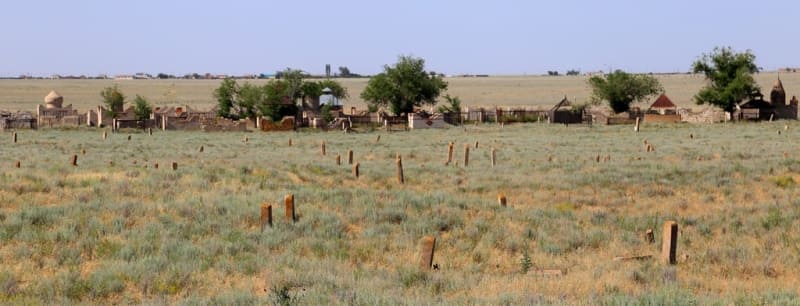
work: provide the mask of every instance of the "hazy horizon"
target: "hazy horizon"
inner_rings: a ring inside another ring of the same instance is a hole
[[[780,1],[707,1],[700,3],[683,0],[660,3],[646,3],[639,1],[562,1],[555,3],[534,3],[523,1],[405,1],[401,2],[343,1],[300,1],[288,3],[265,3],[254,1],[181,1],[163,2],[150,0],[126,3],[87,0],[65,1],[33,1],[7,3],[0,15],[4,45],[0,52],[5,62],[0,68],[0,76],[98,75],[132,74],[138,72],[182,75],[187,73],[242,74],[272,73],[289,67],[323,75],[325,65],[330,64],[333,72],[345,65],[352,73],[371,74],[379,72],[383,65],[394,63],[400,54],[425,58],[428,70],[449,74],[531,75],[575,69],[585,72],[618,69],[634,72],[687,72],[693,60],[717,46],[730,46],[738,51],[751,50],[757,57],[757,64],[767,70],[800,66],[800,61],[792,54],[800,45],[795,37],[797,25],[784,13],[799,11],[800,2]]]

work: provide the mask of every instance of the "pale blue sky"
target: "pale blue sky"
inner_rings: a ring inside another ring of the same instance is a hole
[[[572,68],[588,71],[622,69],[633,72],[687,71],[692,61],[715,46],[731,46],[737,50],[751,49],[756,55],[758,64],[768,70],[789,66],[800,66],[800,18],[800,1],[708,1],[694,0],[521,1],[507,0],[483,1],[348,1],[214,1],[6,0],[0,7],[0,76],[65,74],[184,73],[199,72],[239,74],[270,72],[290,67],[321,74],[326,64],[349,67],[352,72],[366,74],[378,73],[384,64],[394,63],[398,55],[407,54],[425,58],[430,70],[451,74],[541,74],[549,70],[565,71]]]

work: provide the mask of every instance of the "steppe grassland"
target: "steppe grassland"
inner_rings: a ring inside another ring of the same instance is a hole
[[[0,293],[1,303],[186,303],[259,304],[292,300],[304,304],[409,304],[532,303],[771,304],[797,303],[800,268],[800,203],[796,186],[800,178],[799,125],[795,121],[753,124],[680,125],[646,126],[637,134],[628,126],[568,127],[540,124],[466,126],[441,130],[386,133],[222,133],[156,132],[152,137],[132,130],[103,140],[99,129],[20,131],[15,145],[9,133],[2,134],[0,193]],[[658,255],[662,223],[675,219],[680,227],[678,251],[682,258],[677,266],[665,266],[656,260],[612,261],[617,255]],[[427,273],[417,268],[420,237],[427,235],[438,237],[435,261],[442,269]],[[284,221],[282,201],[287,192],[295,195],[299,220],[294,225]],[[355,180],[348,165],[335,165],[335,154],[345,155],[352,148],[363,175]],[[271,202],[276,225],[262,233],[259,228],[259,205]],[[395,183],[395,154],[402,154],[406,185]],[[450,140],[456,143],[456,164],[444,165]],[[655,230],[656,244],[647,244],[641,236],[649,227]],[[564,276],[539,276],[539,269],[564,269]],[[490,168],[489,157],[491,147],[497,148],[498,166]],[[463,146],[471,146],[469,167],[463,167]],[[508,208],[497,205],[497,193],[508,195]],[[525,252],[531,259],[530,273],[522,274]],[[644,153],[644,140],[655,146],[655,152]],[[326,141],[327,156],[320,155],[320,141]],[[70,166],[71,155],[78,154],[78,167]]]
[[[25,110],[34,111],[37,104],[41,104],[44,96],[51,90],[56,90],[65,97],[65,104],[71,104],[82,113],[101,104],[99,93],[104,87],[118,84],[124,93],[131,99],[138,94],[149,98],[152,104],[179,106],[188,105],[202,109],[212,107],[216,103],[212,97],[213,90],[219,86],[220,80],[22,80],[0,80],[0,110]],[[535,76],[498,76],[485,78],[447,78],[449,85],[449,94],[461,97],[465,106],[502,107],[540,107],[544,109],[551,107],[565,96],[579,103],[586,102],[591,92],[586,82],[587,76],[561,76],[557,77]],[[678,106],[698,109],[705,106],[696,106],[692,101],[692,97],[704,84],[704,78],[699,75],[684,75],[662,75],[656,76],[662,83],[667,93]],[[353,106],[359,109],[366,109],[366,104],[359,97],[369,79],[336,79],[349,89],[350,97],[346,103],[346,108]],[[787,100],[800,92],[800,73],[781,73],[780,76],[787,91]],[[777,72],[760,73],[755,76],[765,95],[767,95],[779,76]],[[267,80],[248,80],[252,83],[263,84]],[[650,103],[641,103],[640,107],[646,108]]]

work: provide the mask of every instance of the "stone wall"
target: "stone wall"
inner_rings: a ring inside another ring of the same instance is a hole
[[[693,123],[712,123],[723,122],[729,119],[727,113],[719,109],[711,108],[707,108],[703,110],[695,113],[688,109],[679,109],[678,112],[682,122]]]
[[[677,123],[681,122],[681,116],[679,115],[670,115],[650,114],[646,114],[645,113],[643,122],[646,123]]]
[[[441,115],[432,115],[426,118],[422,117],[417,114],[412,113],[408,115],[408,120],[409,128],[414,129],[445,128],[447,125],[444,119]]]
[[[288,116],[283,118],[280,122],[276,123],[269,119],[265,118],[261,118],[260,127],[261,131],[267,132],[270,131],[290,131],[294,129],[295,122],[294,117]]]

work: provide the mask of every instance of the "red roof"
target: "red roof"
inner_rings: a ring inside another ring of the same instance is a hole
[[[675,108],[677,107],[665,94],[661,94],[657,100],[651,105],[651,108]]]

